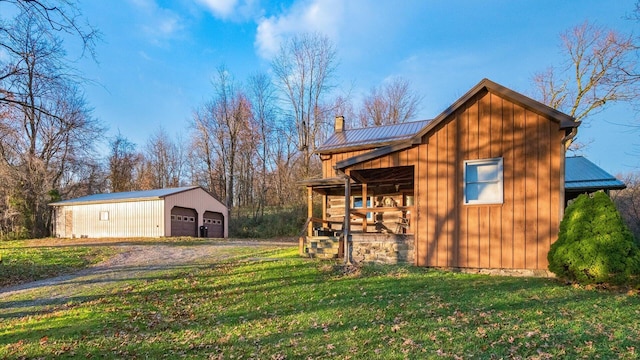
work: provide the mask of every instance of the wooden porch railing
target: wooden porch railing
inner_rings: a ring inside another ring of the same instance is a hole
[[[349,209],[352,219],[357,218],[362,219],[362,231],[367,233],[367,226],[369,222],[367,218],[367,213],[373,213],[375,218],[375,213],[394,212],[402,212],[402,216],[398,219],[399,223],[401,218],[407,218],[409,213],[413,212],[414,206],[398,206],[396,207],[382,207],[360,208],[351,208]],[[309,217],[306,221],[301,232],[300,231],[299,237],[304,236],[305,232],[307,236],[313,236],[313,229],[315,224],[321,224],[321,227],[327,227],[331,228],[330,224],[338,224],[343,225],[344,221],[327,220],[325,219],[314,217]]]
[[[376,213],[393,212],[402,212],[402,218],[406,218],[408,214],[413,211],[414,206],[397,206],[395,207],[381,207],[359,208],[350,208],[349,210],[350,214],[363,219],[362,226],[362,231],[367,233],[367,223],[368,225],[367,216],[368,213],[372,213],[374,218],[375,218]],[[400,222],[400,217],[398,221]]]

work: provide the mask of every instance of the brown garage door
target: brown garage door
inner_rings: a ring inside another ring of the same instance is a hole
[[[188,236],[197,237],[197,212],[193,209],[184,208],[180,207],[174,207],[171,211],[171,236]]]
[[[215,238],[224,238],[224,218],[222,214],[217,212],[205,211],[203,218],[203,225],[208,228],[208,237]]]

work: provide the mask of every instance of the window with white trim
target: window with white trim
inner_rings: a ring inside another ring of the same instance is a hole
[[[361,196],[354,196],[353,199],[353,207],[356,208],[363,208],[363,197]],[[367,208],[371,208],[372,204],[372,200],[371,196],[368,196],[366,202],[366,206]],[[371,220],[373,218],[373,214],[371,212],[367,212],[366,217],[367,215],[367,219]]]
[[[109,212],[107,211],[100,211],[99,216],[99,220],[102,221],[108,221],[109,219]]]
[[[469,160],[464,162],[464,203],[469,205],[480,204],[503,204],[503,158],[491,158],[493,159]]]

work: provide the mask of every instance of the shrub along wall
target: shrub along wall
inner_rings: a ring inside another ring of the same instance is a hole
[[[549,270],[555,273],[558,277],[581,283],[603,283],[620,284],[637,282],[640,274],[640,250],[632,234],[623,221],[613,202],[604,192],[600,191],[590,195],[580,195],[572,204],[567,207],[564,218],[561,223],[558,240],[552,245],[548,254]]]

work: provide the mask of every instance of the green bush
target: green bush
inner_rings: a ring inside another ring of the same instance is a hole
[[[560,226],[559,238],[551,247],[548,254],[549,270],[561,278],[584,284],[596,284],[600,283],[621,284],[637,282],[637,278],[640,273],[640,250],[632,234],[625,224],[610,198],[604,192],[600,191],[591,195],[581,194],[572,204],[568,206]]]
[[[264,216],[255,216],[249,212],[242,209],[234,209],[229,224],[229,233],[230,237],[243,238],[265,238],[288,237],[296,236],[303,230],[303,226],[306,220],[306,206],[295,206],[290,208],[284,208],[280,209],[272,208],[265,212]]]

